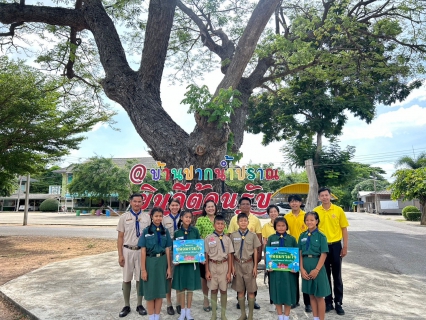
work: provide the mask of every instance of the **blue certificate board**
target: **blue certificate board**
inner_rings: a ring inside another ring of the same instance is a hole
[[[201,262],[205,262],[204,240],[200,239],[195,240],[173,240],[173,263],[188,263]]]
[[[266,247],[265,253],[266,268],[267,270],[280,271],[292,271],[299,272],[299,248],[287,247]]]

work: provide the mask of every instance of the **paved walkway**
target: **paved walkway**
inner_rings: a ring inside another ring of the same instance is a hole
[[[123,306],[121,290],[121,269],[117,262],[117,252],[103,254],[53,263],[29,273],[0,286],[0,293],[6,296],[32,315],[34,319],[79,319],[96,320],[119,319],[118,314]],[[343,317],[339,316],[333,311],[326,315],[326,319],[381,319],[397,319],[412,320],[424,319],[426,313],[424,283],[407,276],[383,272],[363,267],[356,263],[343,262],[343,276],[345,287],[344,308],[347,314]],[[29,224],[41,223],[46,224],[70,224],[77,222],[82,225],[116,225],[118,217],[77,216],[69,214],[46,214],[30,213]],[[263,283],[263,274],[261,271],[257,280],[259,287],[257,300],[262,309],[255,311],[255,319],[270,320],[277,318],[276,314],[268,312],[269,306],[268,288]],[[194,294],[192,313],[196,320],[210,319],[210,314],[202,311],[202,292],[197,290]],[[235,309],[235,292],[229,288],[227,314],[229,320],[236,320],[239,316],[239,310]],[[0,222],[10,224],[22,224],[23,212],[19,213],[0,213]],[[312,314],[306,314],[302,306],[291,311],[290,319],[312,319]],[[133,290],[131,303],[132,311],[125,319],[149,319],[140,316],[135,312],[136,302],[136,294]],[[163,320],[177,319],[179,316],[168,316],[163,308],[161,313]]]

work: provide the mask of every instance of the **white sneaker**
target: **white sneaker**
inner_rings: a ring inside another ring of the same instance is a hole
[[[275,312],[276,310],[276,308],[274,304],[271,304],[268,311],[271,312]]]

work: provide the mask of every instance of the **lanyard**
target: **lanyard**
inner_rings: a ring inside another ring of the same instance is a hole
[[[142,211],[141,210],[136,214],[131,208],[130,210],[131,214],[136,218],[135,224],[136,230],[136,235],[139,239],[140,235],[140,231],[139,218],[138,220],[139,215]]]
[[[168,215],[172,218],[174,226],[174,231],[176,231],[177,227],[176,219],[177,220],[179,218],[180,214],[179,212],[176,216],[172,216],[174,215],[171,213]]]
[[[225,254],[225,249],[224,244],[222,238],[223,240],[223,234],[221,235],[217,234],[215,231],[214,233],[219,239],[220,240],[223,251]]]
[[[240,261],[242,258],[242,251],[243,249],[245,236],[247,235],[249,230],[245,230],[247,231],[243,234],[240,230],[238,230],[241,236],[241,240],[240,253]]]
[[[315,230],[311,232],[309,231],[308,230],[308,235],[306,243],[306,250],[310,249],[309,248],[311,236],[316,232],[318,232],[318,228],[315,229]]]
[[[276,235],[280,236],[279,237],[279,241],[280,243],[279,242],[280,247],[284,247],[286,237],[286,233],[282,234],[281,234],[277,232]]]

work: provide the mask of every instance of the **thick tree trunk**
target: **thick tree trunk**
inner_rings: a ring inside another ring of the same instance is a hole
[[[316,140],[316,149],[314,159],[313,165],[318,166],[320,163],[320,156],[322,149],[322,139],[323,133],[321,132],[317,132]]]
[[[318,198],[318,185],[314,167],[312,159],[309,159],[305,161],[305,166],[308,177],[309,187],[309,191],[307,199],[305,206],[305,212],[310,211],[317,206]]]
[[[422,201],[420,202],[421,208],[422,215],[421,213],[421,219],[420,224],[422,225],[426,225],[426,201]]]

